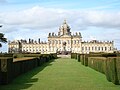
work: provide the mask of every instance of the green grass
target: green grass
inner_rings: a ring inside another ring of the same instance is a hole
[[[115,85],[112,83],[107,81],[105,75],[98,72],[88,67],[81,65],[81,63],[76,61],[77,60],[71,59],[65,59],[59,58],[52,62],[49,62],[45,64],[41,67],[39,67],[25,74],[20,76],[14,80],[11,84],[2,86],[1,84],[0,89],[1,90],[22,90],[20,89],[29,90],[120,90],[120,85]]]

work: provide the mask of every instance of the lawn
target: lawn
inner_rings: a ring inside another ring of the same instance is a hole
[[[37,68],[25,74],[20,76],[14,80],[11,84],[2,86],[1,84],[0,89],[1,90],[22,90],[20,89],[29,90],[120,90],[120,85],[115,85],[112,83],[107,81],[105,75],[98,72],[88,67],[83,66],[80,62],[78,62],[74,59],[64,58],[60,58],[53,61],[54,62],[49,62],[40,67]]]

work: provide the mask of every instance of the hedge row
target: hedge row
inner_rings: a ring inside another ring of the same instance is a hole
[[[1,52],[0,57],[11,57],[16,58],[29,57],[40,57],[42,55],[50,55],[48,54],[44,54],[32,53],[33,54],[29,53],[31,54],[23,53],[16,53],[12,54],[2,53]],[[57,58],[57,54],[55,53],[50,54],[53,55],[54,58]]]
[[[78,60],[79,63],[81,60],[81,64],[87,66],[88,66],[88,57],[115,57],[115,56],[119,57],[120,54],[116,53],[104,53],[100,52],[102,53],[95,53],[85,54],[81,54],[73,53],[74,57],[73,58]],[[77,54],[77,59],[76,57]]]
[[[0,57],[13,57],[13,54],[1,53],[0,52]]]
[[[96,70],[97,71],[102,72],[100,73],[105,73],[105,66],[106,58],[104,57],[88,57],[88,66]]]
[[[120,70],[119,72],[120,68],[120,58],[116,57],[112,57],[110,58],[111,57],[107,58],[106,63],[106,72],[105,73],[107,80],[113,82],[115,84],[120,84]]]
[[[14,57],[6,57],[8,58],[4,57],[0,57],[0,84],[7,84],[11,82],[14,78],[18,76],[31,70],[36,67],[40,66],[46,62],[50,61],[49,60],[57,58],[57,54],[46,54],[42,55],[38,56],[40,57],[36,57],[36,55],[33,57],[25,58],[27,57],[22,58],[18,58],[17,60],[17,57],[15,61],[13,58]],[[30,55],[31,54],[27,55],[30,56]]]
[[[11,80],[12,82],[13,75],[12,77],[13,71],[12,72],[13,68],[12,70],[13,62],[13,58],[7,57],[0,57],[0,84],[5,84],[10,82]]]
[[[73,59],[77,59],[77,53],[71,53],[71,58]]]
[[[117,85],[120,84],[120,58],[119,56],[120,54],[113,53],[109,54],[111,53],[106,54],[108,53],[92,53],[88,54],[76,54],[74,55],[73,53],[74,56],[77,55],[77,59],[79,63],[80,61],[82,65],[88,66],[93,69],[102,73],[105,74],[108,81],[112,82]],[[74,59],[76,59],[75,56]]]
[[[82,65],[88,66],[88,56],[90,55],[86,54],[81,54],[80,56],[80,60]]]
[[[110,57],[106,58],[102,57],[89,57],[88,60],[88,66],[96,70],[105,74],[108,81],[112,82],[117,85],[120,84],[120,57]]]
[[[120,85],[120,57],[115,59],[117,60],[115,61],[117,70],[116,69],[117,73],[117,77]]]

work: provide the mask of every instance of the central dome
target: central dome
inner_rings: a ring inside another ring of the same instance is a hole
[[[68,24],[67,24],[66,20],[64,20],[63,27],[64,28],[69,28]]]
[[[63,23],[60,27],[59,30],[58,34],[59,32],[59,35],[63,36],[64,35],[71,35],[70,28],[67,23],[65,19]]]

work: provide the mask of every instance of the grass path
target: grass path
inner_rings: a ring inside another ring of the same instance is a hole
[[[55,61],[45,64],[41,67],[39,67],[25,74],[20,76],[14,80],[11,84],[2,86],[0,86],[0,90],[35,90],[120,90],[120,85],[115,85],[110,82],[107,81],[105,75],[102,74],[88,67],[83,66],[82,64],[73,59],[67,59],[59,58],[61,59],[56,59]]]

